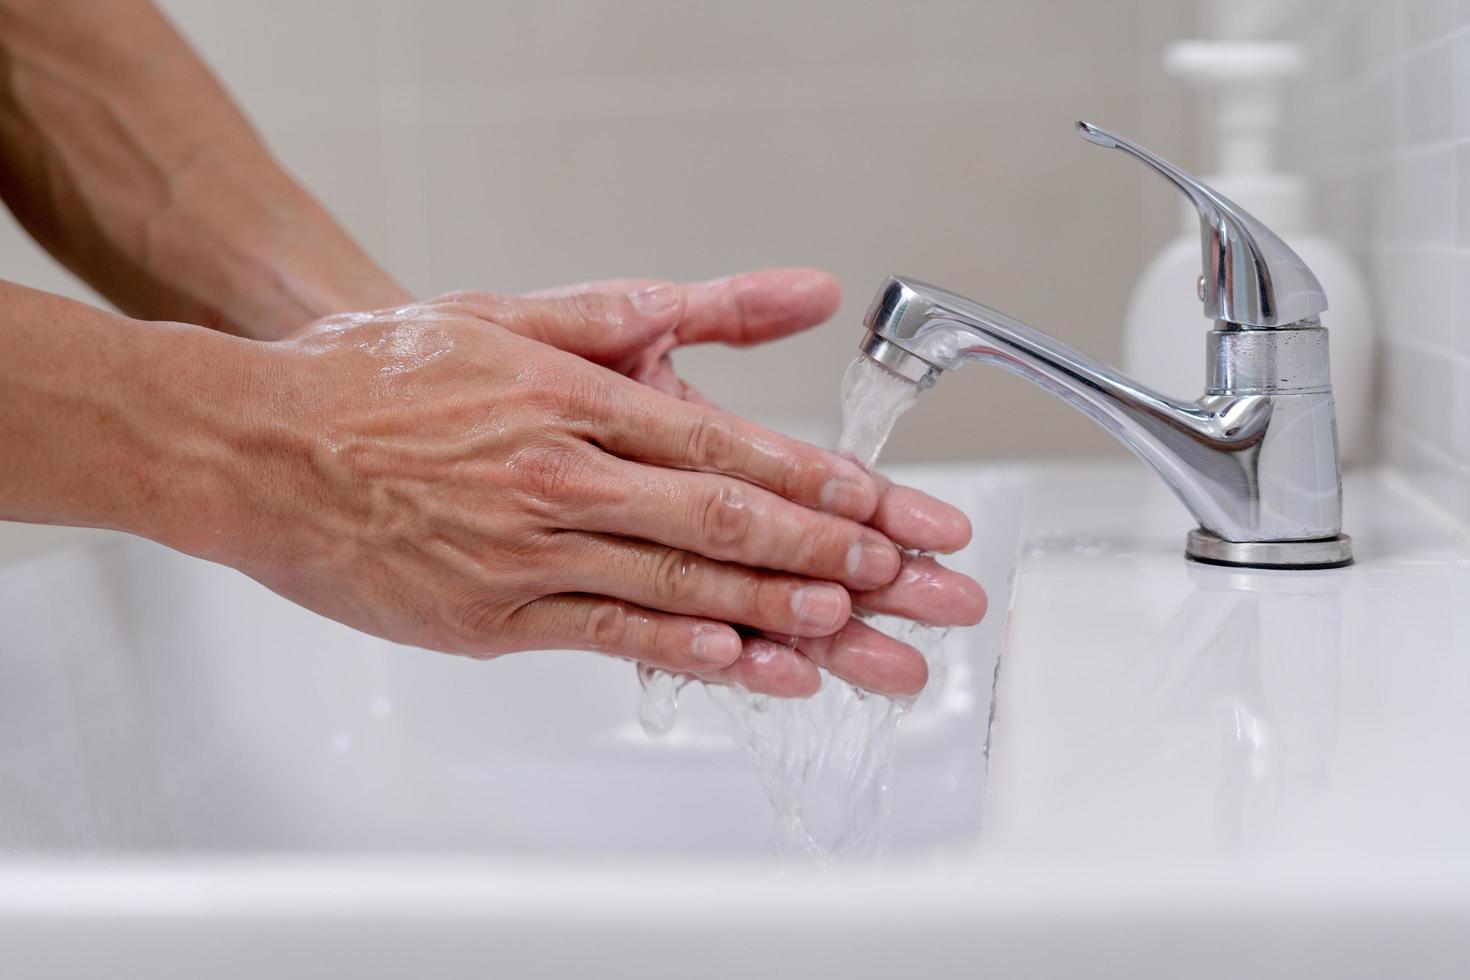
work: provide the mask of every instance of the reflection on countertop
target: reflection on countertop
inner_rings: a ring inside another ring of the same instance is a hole
[[[992,761],[985,848],[994,852],[1066,854],[1104,858],[1352,855],[1369,860],[1470,851],[1462,817],[1470,803],[1470,769],[1462,748],[1470,742],[1470,547],[1461,528],[1438,521],[1393,474],[1365,473],[1348,479],[1348,530],[1358,544],[1359,561],[1348,569],[1308,572],[1238,570],[1185,562],[1179,546],[1188,518],[1137,469],[1054,467],[1034,480],[992,731]],[[1085,483],[1086,495],[1065,492]]]

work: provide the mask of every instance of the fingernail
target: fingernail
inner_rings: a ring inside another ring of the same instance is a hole
[[[801,587],[793,594],[791,602],[793,612],[801,626],[816,629],[835,629],[842,624],[848,613],[842,590],[834,586],[814,585]]]
[[[824,511],[846,515],[863,512],[867,509],[870,496],[866,487],[857,481],[846,477],[834,477],[824,484],[820,493],[820,506]]]
[[[643,288],[628,294],[630,301],[639,313],[646,316],[655,316],[669,312],[679,303],[679,292],[675,286],[668,284],[662,284]]]
[[[713,625],[696,626],[692,648],[693,656],[703,663],[719,666],[726,666],[735,661],[741,653],[741,641],[739,636],[727,628]]]
[[[850,578],[885,584],[892,581],[899,571],[901,564],[901,560],[895,548],[882,542],[871,539],[864,539],[853,543],[848,550],[845,561],[847,574]]]

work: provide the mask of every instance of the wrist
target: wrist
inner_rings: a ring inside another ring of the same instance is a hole
[[[189,325],[143,323],[148,338],[139,343],[136,388],[129,398],[139,417],[129,428],[134,437],[115,462],[131,493],[117,499],[118,513],[107,523],[195,556],[237,567],[248,559],[258,520],[257,501],[273,482],[265,447],[287,439],[274,411],[278,391],[272,346]]]
[[[155,526],[142,533],[175,549],[232,567],[258,578],[266,574],[276,579],[293,569],[308,567],[342,546],[342,527],[333,525],[333,495],[338,492],[327,477],[332,446],[320,427],[321,395],[329,383],[320,360],[295,343],[267,343],[195,329],[185,345],[191,362],[204,365],[194,379],[195,392],[188,405],[175,405],[173,415],[188,420],[169,457],[159,462],[160,481],[169,481]]]
[[[139,534],[194,554],[223,561],[248,536],[240,530],[240,507],[248,481],[241,450],[268,435],[269,414],[260,408],[260,391],[267,389],[264,355],[276,346],[234,338],[199,327],[129,319],[24,287],[0,282],[0,340],[7,355],[0,359],[0,440],[7,465],[0,467],[0,519],[108,528]]]

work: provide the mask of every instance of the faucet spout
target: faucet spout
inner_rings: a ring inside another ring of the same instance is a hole
[[[890,276],[867,313],[863,352],[889,369],[926,388],[945,372],[971,361],[991,363],[1022,376],[1075,407],[1111,433],[1159,474],[1208,535],[1234,543],[1298,542],[1339,538],[1341,496],[1335,440],[1335,416],[1326,368],[1326,332],[1314,321],[1303,321],[1298,329],[1252,330],[1224,324],[1211,334],[1209,391],[1195,402],[1180,401],[1149,389],[1107,365],[987,306],[916,280]],[[1261,355],[1259,369],[1243,369],[1239,351],[1249,348]]]

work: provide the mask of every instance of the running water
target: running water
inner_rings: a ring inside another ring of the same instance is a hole
[[[841,393],[843,424],[836,448],[836,452],[872,469],[898,418],[914,404],[920,391],[919,386],[883,367],[864,355],[859,355],[850,364],[844,377]]]
[[[912,702],[873,695],[825,673],[820,691],[810,699],[781,699],[752,693],[735,686],[707,685],[706,692],[732,717],[736,741],[757,770],[776,813],[779,845],[783,854],[805,855],[819,859],[876,854],[885,838],[887,780],[892,767],[897,731]],[[836,451],[871,469],[899,416],[915,403],[919,387],[860,354],[849,366],[842,385],[843,426]],[[676,721],[678,695],[689,679],[640,665],[637,672],[644,692],[638,718],[649,735],[666,733]],[[916,647],[930,665],[930,688],[941,688],[946,674],[942,645],[945,630],[887,616],[863,617],[870,626]]]

